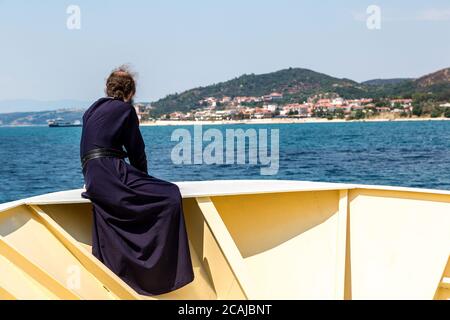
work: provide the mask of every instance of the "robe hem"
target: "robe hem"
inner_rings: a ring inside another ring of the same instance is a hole
[[[170,293],[179,289],[193,282],[194,278],[195,277],[193,277],[183,281],[176,285],[169,288],[161,289],[156,292],[151,293],[141,289],[138,289],[134,288],[131,286],[138,294],[148,296],[155,296]]]

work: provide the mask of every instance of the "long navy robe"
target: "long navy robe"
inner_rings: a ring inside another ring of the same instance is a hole
[[[92,253],[109,268],[139,293],[147,295],[163,294],[179,288],[191,282],[194,277],[185,225],[180,191],[175,184],[148,176],[145,146],[139,127],[139,121],[135,110],[131,104],[113,98],[101,98],[86,111],[83,117],[83,128],[80,146],[80,155],[84,156],[91,149],[102,147],[123,150],[124,146],[129,156],[129,165],[125,160],[116,158],[99,158],[88,161],[83,170],[86,191],[82,193],[82,197],[90,199],[93,205],[93,243]]]

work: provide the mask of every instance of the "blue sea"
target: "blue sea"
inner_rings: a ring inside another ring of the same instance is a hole
[[[238,164],[209,165],[205,164],[175,165],[171,159],[171,152],[178,141],[171,141],[171,136],[174,130],[183,128],[193,132],[193,126],[163,126],[141,127],[146,146],[150,175],[171,181],[214,180],[221,179],[281,179],[370,184],[414,187],[450,190],[450,121],[431,121],[409,122],[367,122],[253,125],[221,125],[203,126],[204,131],[211,128],[219,129],[223,132],[227,129],[279,129],[279,169],[277,174],[272,176],[261,176],[260,171],[261,165]],[[46,193],[83,187],[84,183],[79,160],[79,144],[82,128],[14,127],[0,127],[0,152],[2,164],[0,168],[0,203]]]

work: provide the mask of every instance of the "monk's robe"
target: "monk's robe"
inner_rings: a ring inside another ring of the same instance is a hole
[[[183,211],[181,194],[177,185],[154,177],[148,174],[145,146],[139,127],[139,121],[134,107],[129,103],[114,98],[101,98],[86,111],[83,117],[83,128],[80,146],[81,158],[89,151],[96,148],[109,148],[127,151],[129,163],[123,159],[111,157],[96,158],[88,161],[82,171],[84,176],[86,190],[81,196],[91,200],[93,207],[92,254],[139,293],[146,295],[155,295],[169,292],[184,286],[192,281],[194,277]]]

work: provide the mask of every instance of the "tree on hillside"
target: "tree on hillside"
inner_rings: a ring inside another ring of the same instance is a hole
[[[413,108],[412,113],[415,117],[416,116],[420,117],[423,113],[423,108],[421,104],[415,104]]]
[[[446,108],[444,114],[444,115],[446,118],[450,118],[450,108]]]
[[[357,120],[364,119],[365,117],[365,113],[361,110],[357,110],[355,113],[354,118]]]

